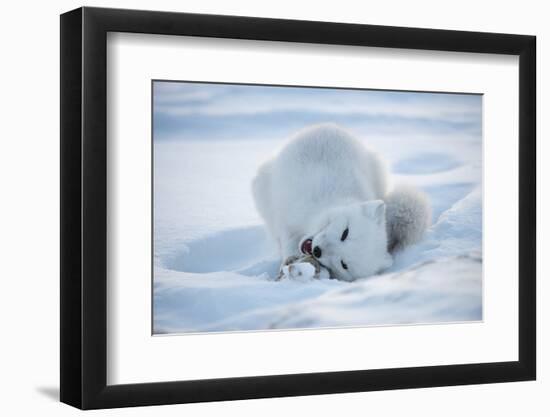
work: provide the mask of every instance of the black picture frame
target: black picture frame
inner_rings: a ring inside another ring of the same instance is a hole
[[[61,15],[61,304],[60,312],[61,330],[61,401],[82,409],[89,409],[321,394],[532,380],[536,378],[536,67],[536,38],[532,36],[273,19],[83,7]],[[301,374],[280,375],[121,385],[107,385],[107,310],[107,181],[106,40],[108,32],[120,32],[276,41],[500,54],[519,55],[519,294],[519,361]]]

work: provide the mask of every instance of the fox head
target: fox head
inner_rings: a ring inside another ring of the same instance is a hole
[[[347,281],[351,281],[373,275],[391,266],[392,258],[387,249],[386,215],[384,202],[380,200],[374,200],[344,206],[334,207],[316,217],[311,226],[311,231],[300,242],[300,249],[303,253],[312,255],[325,267],[330,270],[332,277]]]

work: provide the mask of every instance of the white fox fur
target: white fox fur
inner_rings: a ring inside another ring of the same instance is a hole
[[[418,241],[429,224],[430,211],[427,199],[422,193],[410,187],[397,188],[388,194],[388,174],[384,163],[376,154],[365,147],[348,132],[332,124],[323,124],[304,129],[291,138],[277,155],[260,166],[252,185],[253,196],[258,210],[271,234],[278,244],[284,262],[288,257],[300,255],[305,252],[316,255],[317,260],[330,271],[332,277],[348,281],[376,274],[392,265],[391,252]]]

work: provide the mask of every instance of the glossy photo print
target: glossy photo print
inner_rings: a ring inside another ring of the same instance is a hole
[[[394,325],[459,323],[483,320],[482,271],[482,95],[471,93],[416,92],[381,90],[259,85],[153,80],[152,87],[153,209],[153,334],[172,334],[354,327]]]

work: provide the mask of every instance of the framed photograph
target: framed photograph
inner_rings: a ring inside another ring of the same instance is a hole
[[[535,36],[210,15],[93,8],[82,8],[61,15],[61,401],[85,409],[534,380],[536,375],[536,247]]]

